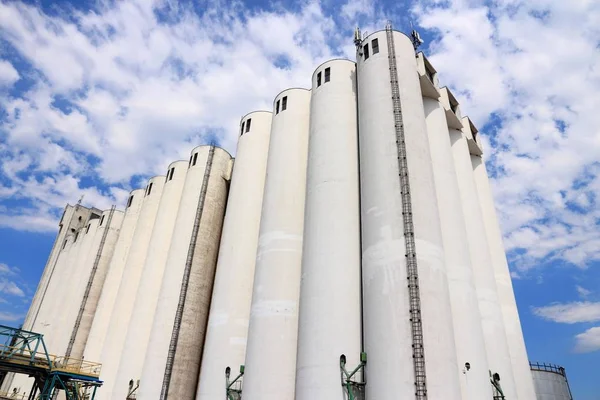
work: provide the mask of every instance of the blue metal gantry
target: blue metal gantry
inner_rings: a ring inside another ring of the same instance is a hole
[[[65,391],[66,400],[94,400],[97,388],[101,386],[102,382],[99,378],[101,364],[65,357],[59,357],[49,354],[41,334],[7,326],[0,325],[0,336],[5,340],[0,345],[0,371],[5,373],[9,372],[28,375],[35,380],[27,400],[52,400],[60,389]],[[0,398],[20,398],[16,392],[11,394],[0,394]]]

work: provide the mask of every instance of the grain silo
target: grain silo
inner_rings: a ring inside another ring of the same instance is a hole
[[[228,367],[236,375],[240,365],[244,364],[257,249],[269,144],[272,117],[272,113],[267,111],[254,111],[241,118],[239,137],[223,228],[207,330],[198,385],[197,399],[226,398],[225,371]]]
[[[310,400],[344,398],[343,388],[340,384],[340,355],[345,354],[349,366],[358,366],[361,349],[361,320],[360,225],[358,150],[356,64],[348,60],[331,60],[319,66],[313,73],[310,109],[310,122],[306,187],[306,198],[298,331],[298,343],[295,400]]]
[[[532,379],[535,389],[535,400],[573,400],[565,369],[565,368],[554,364],[544,363],[530,363],[530,367]]]
[[[299,293],[301,268],[307,152],[309,131],[310,90],[296,88],[285,90],[277,95],[273,103],[274,114],[272,123],[260,228],[246,356],[243,395],[244,400],[271,400],[290,399],[294,397]]]

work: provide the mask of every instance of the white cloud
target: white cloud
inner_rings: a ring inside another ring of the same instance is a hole
[[[500,130],[488,141],[495,146],[486,149],[488,168],[498,174],[493,183],[499,215],[506,237],[505,244],[508,250],[521,249],[512,261],[522,271],[541,265],[543,261],[564,260],[583,268],[600,259],[600,209],[596,202],[600,195],[599,169],[597,162],[600,146],[600,98],[594,94],[600,91],[600,54],[597,49],[600,32],[600,3],[513,0],[487,3],[458,1],[441,2],[433,1],[418,2],[414,9],[421,25],[441,35],[430,44],[429,58],[439,71],[441,83],[451,86],[466,111],[481,129],[495,115],[501,122]]]
[[[593,302],[586,301],[582,302],[576,302],[560,304],[552,304],[548,306],[538,307],[534,307],[532,310],[534,314],[540,317],[554,322],[572,324],[576,323],[600,321],[600,302]]]
[[[584,332],[575,336],[575,340],[576,342],[575,347],[575,351],[580,353],[584,353],[596,351],[600,350],[600,327],[592,327]]]
[[[0,279],[0,292],[6,294],[20,297],[24,297],[25,295],[24,291],[14,282],[9,280],[4,279]]]
[[[20,78],[20,75],[10,62],[2,60],[0,60],[0,86],[10,86]]]
[[[576,285],[576,290],[579,296],[583,298],[585,298],[589,296],[593,293],[592,291],[583,287],[579,285]]]
[[[24,314],[20,314],[9,312],[0,311],[0,321],[7,322],[16,322],[22,320],[24,316]]]
[[[10,267],[9,265],[0,262],[0,275],[13,276],[17,275],[19,271],[19,269],[15,267]]]

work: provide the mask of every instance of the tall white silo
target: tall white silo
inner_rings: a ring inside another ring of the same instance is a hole
[[[310,126],[306,186],[306,196],[298,334],[298,347],[295,396],[295,400],[324,400],[344,398],[344,389],[340,383],[340,355],[345,354],[349,370],[359,365],[361,348],[361,271],[358,145],[356,90],[356,64],[348,60],[331,60],[319,66],[315,71],[312,78]]]
[[[100,362],[103,348],[109,328],[114,328],[110,324],[112,314],[121,282],[125,265],[143,202],[145,189],[136,189],[131,192],[128,198],[123,219],[113,254],[109,263],[107,275],[101,292],[88,337],[84,352],[84,359],[94,362]],[[103,391],[98,391],[99,395]]]
[[[172,237],[182,192],[188,169],[188,161],[175,161],[168,166],[165,182],[149,244],[145,264],[142,271],[130,319],[127,324],[127,333],[123,350],[120,356],[120,361],[113,391],[113,398],[123,399],[127,398],[129,393],[129,384],[132,379],[134,384],[131,389],[135,395],[137,388],[137,382],[141,377],[144,359],[151,332],[153,321]]]
[[[272,113],[265,111],[256,111],[245,115],[240,122],[240,131],[223,228],[210,311],[197,390],[197,400],[226,399],[225,376],[225,369],[230,366],[233,376],[239,371],[239,366],[244,363],[257,249],[271,127]]]
[[[422,86],[430,86],[439,97],[423,97],[427,128],[434,174],[446,264],[458,365],[463,399],[489,399],[493,397],[489,376],[489,370],[474,277],[466,235],[467,235],[460,194],[451,147],[448,126],[460,126],[460,116],[458,107],[448,108],[448,93],[446,87],[438,90],[428,76],[435,78],[435,74],[425,74],[425,80],[421,78]],[[419,59],[423,68],[431,68],[421,52]]]
[[[212,146],[200,146],[193,150],[176,220],[152,328],[141,377],[138,399],[194,399],[203,340],[207,321],[215,267],[232,165],[231,156],[223,149]]]
[[[495,280],[483,218],[471,164],[470,151],[481,151],[475,143],[468,143],[469,122],[463,119],[462,130],[451,128],[449,130],[455,166],[461,197],[461,202],[467,230],[467,236],[474,275],[489,368],[494,373],[499,374],[502,388],[507,399],[517,398],[512,369],[501,309],[499,303]]]
[[[502,240],[502,236],[496,213],[492,194],[484,161],[481,156],[471,155],[471,161],[486,233],[490,250],[500,305],[504,322],[517,394],[519,399],[534,398],[534,385],[528,373],[528,359],[517,306],[507,261]]]
[[[432,399],[461,399],[446,270],[435,186],[415,54],[411,41],[406,35],[390,29],[374,33],[363,39],[357,53],[362,230],[363,316],[365,350],[368,357],[366,397],[381,400],[396,399],[399,393],[417,393],[417,398],[424,398],[425,394]]]
[[[130,320],[141,275],[148,251],[149,246],[165,181],[165,176],[156,176],[149,179],[144,195],[143,201],[130,248],[117,294],[101,356],[103,385],[101,398],[115,398],[113,392],[121,356],[127,332],[127,328]]]
[[[72,331],[68,339],[66,355],[81,360],[85,348],[102,289],[108,272],[108,268],[116,246],[124,216],[122,211],[115,210],[103,212],[100,221],[95,220],[90,223],[90,229],[96,230],[92,238],[90,234],[91,245],[86,251],[88,257],[84,260],[87,271],[81,284],[81,301],[76,306]],[[94,227],[91,224],[97,221]]]
[[[302,252],[307,154],[309,130],[310,91],[305,89],[287,89],[275,97],[268,159],[253,290],[246,356],[246,366],[243,385],[243,399],[248,400],[273,400],[290,399],[294,397],[299,296]]]

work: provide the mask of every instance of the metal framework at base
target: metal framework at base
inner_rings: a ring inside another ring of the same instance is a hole
[[[27,400],[39,399],[44,400],[53,400],[59,391],[64,389],[66,400],[94,400],[97,389],[103,383],[99,378],[100,370],[100,364],[81,360],[77,360],[66,357],[59,357],[49,354],[41,334],[7,326],[0,325],[0,336],[5,338],[4,343],[0,345],[0,371],[25,374],[35,379]],[[19,396],[17,392],[9,394],[9,398],[14,398],[13,395]]]
[[[225,371],[226,383],[226,395],[227,400],[241,400],[242,390],[242,376],[243,378],[245,368],[244,365],[240,365],[240,372],[231,382],[230,379],[231,368],[227,367]]]
[[[346,357],[343,353],[340,357],[341,381],[342,386],[346,389],[348,400],[360,400],[364,399],[364,391],[366,384],[366,376],[364,372],[367,361],[367,354],[364,352],[360,352],[360,362],[358,366],[351,371],[346,370]],[[363,377],[362,381],[352,380],[361,370],[363,371]]]

